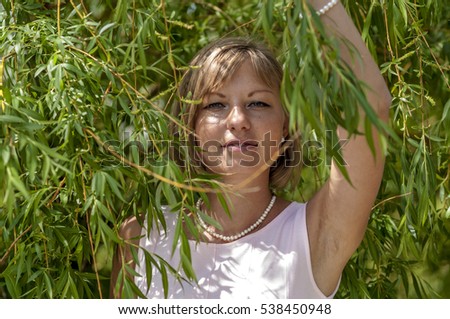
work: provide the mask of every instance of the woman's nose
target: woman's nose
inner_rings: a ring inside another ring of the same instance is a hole
[[[246,112],[245,108],[238,106],[234,106],[230,111],[230,112],[227,119],[227,126],[229,130],[246,130],[250,129],[250,122],[246,113]]]

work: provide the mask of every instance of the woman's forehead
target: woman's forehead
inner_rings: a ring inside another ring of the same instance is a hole
[[[206,67],[199,81],[201,84],[199,95],[204,96],[212,93],[213,92],[218,92],[229,81],[234,77],[239,70],[244,69],[246,74],[252,73],[255,77],[255,87],[258,83],[258,87],[273,90],[278,90],[280,83],[276,76],[273,76],[273,70],[268,70],[257,64],[249,58],[247,58],[237,62],[231,67],[227,68],[223,66],[218,65]]]

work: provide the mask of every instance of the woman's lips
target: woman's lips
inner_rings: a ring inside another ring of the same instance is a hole
[[[241,141],[243,142],[236,140],[235,142],[234,140],[226,143],[225,144],[223,147],[232,152],[240,152],[256,148],[258,145],[258,143],[253,141]]]

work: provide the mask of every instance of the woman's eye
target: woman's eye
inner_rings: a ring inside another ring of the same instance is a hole
[[[219,102],[215,103],[212,103],[205,106],[204,109],[220,109],[225,108],[225,105],[221,103],[217,103]]]
[[[269,107],[270,105],[264,102],[260,101],[255,101],[250,103],[249,102],[248,107]]]

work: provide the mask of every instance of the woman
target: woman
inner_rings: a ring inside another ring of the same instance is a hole
[[[198,281],[194,283],[180,282],[179,278],[169,277],[168,298],[318,298],[333,297],[338,287],[341,274],[347,262],[362,240],[382,176],[384,161],[378,136],[375,132],[375,157],[367,144],[365,136],[352,136],[342,149],[351,184],[345,179],[333,161],[329,179],[307,204],[286,201],[273,195],[272,190],[283,187],[291,178],[291,170],[282,163],[292,155],[295,143],[289,145],[288,115],[280,101],[281,68],[271,53],[259,45],[244,39],[224,39],[214,43],[202,50],[191,63],[195,67],[187,72],[180,89],[181,96],[202,102],[190,106],[185,122],[194,132],[196,150],[192,151],[195,166],[220,176],[220,181],[234,189],[227,196],[228,215],[216,194],[208,192],[206,201],[199,200],[192,219],[203,228],[200,241],[191,240],[192,262]],[[361,39],[357,30],[339,1],[310,0],[311,5],[317,10],[328,33],[341,38],[341,43],[352,44],[359,55],[357,64],[345,44],[340,47],[342,59],[352,68],[355,75],[366,84],[365,93],[370,104],[382,120],[387,121],[390,102],[390,95],[378,68]],[[176,268],[179,264],[179,254],[170,255],[176,215],[165,211],[167,218],[167,234],[153,231],[148,239],[145,224],[143,229],[135,218],[125,223],[121,230],[121,237],[167,260]],[[165,298],[161,275],[157,271],[153,271],[151,283],[147,279],[144,258],[141,250],[134,280],[143,293],[150,298]],[[133,261],[129,249],[118,253],[113,272],[113,284],[123,262]],[[338,132],[342,138],[348,138],[345,130],[341,127]],[[208,216],[218,222],[209,224],[202,217]]]

